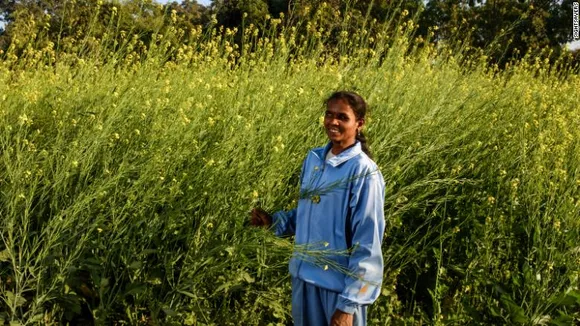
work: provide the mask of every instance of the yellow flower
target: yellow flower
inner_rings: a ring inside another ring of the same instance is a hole
[[[18,119],[19,119],[19,124],[22,125],[31,125],[33,121],[25,114],[21,114],[23,115],[20,115]]]

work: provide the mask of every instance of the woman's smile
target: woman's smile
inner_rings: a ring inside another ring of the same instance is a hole
[[[336,135],[340,134],[340,130],[336,127],[329,127],[328,126],[327,131],[329,135],[329,136]]]

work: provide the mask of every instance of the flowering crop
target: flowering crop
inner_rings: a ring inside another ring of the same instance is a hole
[[[415,25],[403,14],[400,30],[371,24],[358,31],[328,31],[315,20],[297,28],[309,31],[308,37],[272,18],[259,30],[255,25],[241,31],[225,29],[181,31],[170,24],[147,45],[128,34],[103,35],[101,39],[64,40],[59,53],[51,43],[14,42],[28,47],[13,46],[0,60],[0,193],[0,320],[24,323],[83,323],[90,319],[100,323],[255,325],[290,321],[287,261],[294,249],[289,239],[277,239],[270,232],[244,227],[250,209],[258,203],[271,211],[292,207],[300,197],[298,182],[301,164],[308,150],[327,142],[319,122],[324,99],[336,89],[355,89],[367,99],[371,109],[365,131],[386,183],[385,277],[381,296],[368,315],[372,324],[472,323],[503,324],[578,321],[580,260],[580,101],[576,93],[580,86],[580,78],[569,70],[548,69],[543,62],[528,57],[502,71],[456,46],[436,44],[412,38]],[[322,249],[314,253],[304,250],[299,253],[319,259],[323,269],[333,268]],[[329,45],[332,34],[340,37],[336,47]],[[325,191],[307,195],[318,202]]]

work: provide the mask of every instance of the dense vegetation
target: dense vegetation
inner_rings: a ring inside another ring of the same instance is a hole
[[[370,324],[538,324],[569,325],[580,322],[580,168],[580,101],[577,95],[580,79],[565,55],[552,60],[549,50],[507,62],[501,70],[485,53],[459,41],[434,44],[429,38],[415,35],[416,23],[404,9],[383,23],[357,19],[349,12],[337,13],[349,26],[326,29],[323,8],[308,19],[288,26],[283,19],[268,17],[259,24],[237,29],[216,27],[184,29],[176,12],[169,12],[159,30],[150,34],[148,43],[128,29],[121,32],[112,6],[110,23],[92,34],[62,36],[58,47],[39,25],[31,38],[14,39],[0,60],[0,240],[0,319],[13,324],[103,324],[248,325],[289,324],[290,283],[286,264],[293,250],[291,239],[277,239],[269,231],[246,227],[249,209],[257,205],[272,211],[296,205],[300,165],[308,150],[327,142],[320,124],[323,99],[336,89],[356,89],[372,106],[366,130],[387,186],[385,208],[388,225],[384,244],[385,276],[381,298],[370,308]]]
[[[4,29],[0,23],[0,51],[6,51],[9,46],[23,48],[29,40],[34,40],[40,35],[52,41],[57,49],[90,36],[100,38],[113,24],[117,33],[135,35],[147,46],[151,40],[151,35],[163,29],[173,19],[172,25],[188,34],[193,29],[202,28],[205,33],[216,25],[240,29],[251,24],[262,27],[264,17],[285,18],[286,23],[294,24],[320,17],[318,27],[323,32],[335,29],[346,30],[352,33],[356,31],[352,21],[374,21],[384,23],[393,18],[400,19],[401,13],[405,11],[415,18],[416,36],[431,39],[435,42],[453,42],[460,38],[475,49],[485,49],[490,62],[499,64],[502,69],[511,59],[521,59],[526,52],[536,55],[543,50],[551,53],[547,56],[551,63],[562,55],[562,45],[572,41],[573,0],[495,0],[491,1],[475,0],[303,0],[212,0],[210,6],[203,6],[194,0],[170,1],[163,6],[152,0],[95,1],[91,0],[57,1],[51,0],[0,0],[0,20],[5,22]],[[573,56],[575,61],[580,63],[580,51],[574,51]],[[340,12],[350,12],[350,19],[344,19]],[[307,29],[303,28],[297,32],[306,36]]]

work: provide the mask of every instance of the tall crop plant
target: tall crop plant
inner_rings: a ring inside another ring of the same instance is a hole
[[[200,28],[185,33],[166,25],[147,47],[140,47],[138,36],[116,44],[106,38],[94,52],[57,50],[43,42],[31,41],[25,51],[4,53],[0,68],[0,215],[0,318],[13,324],[109,323],[197,325],[261,325],[290,323],[288,260],[294,250],[291,239],[276,239],[269,231],[247,228],[248,210],[257,205],[272,211],[296,206],[300,166],[308,150],[327,142],[320,123],[324,99],[335,89],[355,89],[367,99],[371,108],[366,131],[387,186],[385,208],[388,225],[383,250],[386,265],[381,298],[369,309],[371,324],[568,324],[578,322],[580,257],[580,172],[578,76],[566,70],[556,72],[541,64],[541,59],[529,58],[502,71],[488,67],[483,57],[467,56],[462,46],[438,46],[412,37],[413,20],[378,26],[370,24],[353,37],[348,31],[324,31],[315,15],[304,33],[277,20],[268,20],[260,30],[249,26],[240,31],[216,29],[205,32]],[[338,36],[340,46],[331,46]]]

